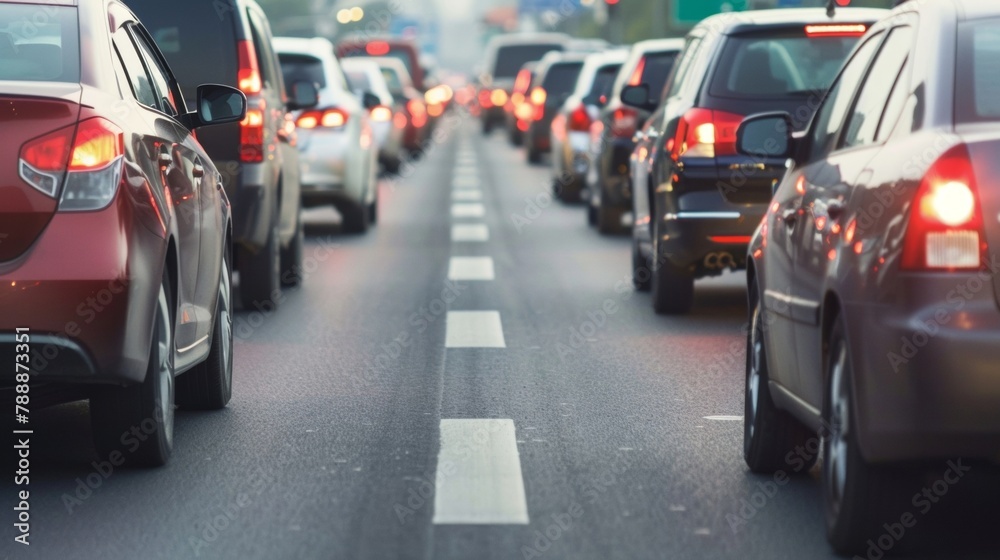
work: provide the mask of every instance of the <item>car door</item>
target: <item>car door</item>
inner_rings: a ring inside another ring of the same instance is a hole
[[[805,163],[791,168],[775,193],[766,216],[762,232],[765,248],[761,289],[764,307],[769,313],[767,320],[767,352],[772,379],[790,389],[797,389],[800,383],[798,368],[798,328],[801,317],[815,311],[795,298],[797,283],[795,265],[798,251],[796,228],[811,219],[804,203],[804,197],[813,184],[830,180],[823,174],[829,169],[825,159],[832,149],[831,138],[835,137],[844,120],[857,85],[865,74],[885,34],[877,34],[866,40],[857,50],[829,91],[824,102],[817,112],[799,158]]]
[[[803,211],[794,227],[793,241],[795,245],[792,295],[794,299],[794,318],[798,325],[796,348],[803,397],[813,406],[821,406],[824,386],[822,375],[822,335],[820,325],[821,306],[827,284],[827,272],[840,250],[853,250],[851,246],[841,247],[840,236],[849,225],[843,222],[847,208],[855,194],[863,199],[874,173],[869,167],[899,115],[886,114],[894,91],[902,91],[907,80],[906,65],[915,37],[914,27],[906,25],[892,28],[883,43],[856,91],[835,140],[833,150],[829,155],[804,169],[805,193],[802,199]]]
[[[184,108],[178,92],[172,90],[157,67],[146,60],[143,50],[149,47],[136,41],[141,36],[133,31],[134,24],[126,23],[114,34],[113,41],[128,83],[138,103],[144,125],[136,139],[141,145],[141,152],[147,156],[142,162],[144,174],[165,197],[167,206],[172,206],[176,222],[178,259],[180,264],[177,277],[175,342],[178,349],[190,347],[207,334],[211,317],[206,305],[200,305],[198,294],[199,275],[212,272],[198,267],[201,257],[202,230],[199,186],[201,180],[194,177],[195,166],[200,163],[193,152],[183,146],[184,138],[188,133],[175,119]]]

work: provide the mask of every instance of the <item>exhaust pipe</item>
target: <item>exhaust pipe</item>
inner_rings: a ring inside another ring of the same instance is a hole
[[[736,261],[732,254],[728,252],[721,252],[717,253],[710,253],[703,259],[703,264],[707,270],[723,270],[737,267],[736,266]]]

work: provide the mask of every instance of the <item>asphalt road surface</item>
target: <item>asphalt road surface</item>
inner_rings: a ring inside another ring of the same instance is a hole
[[[153,470],[108,469],[91,446],[86,402],[37,411],[33,418],[29,547],[15,543],[13,481],[5,476],[2,558],[93,559],[227,558],[242,559],[815,559],[834,558],[824,539],[820,487],[815,471],[776,479],[749,474],[742,460],[745,287],[742,273],[697,283],[697,309],[687,318],[654,316],[648,296],[631,291],[629,240],[602,237],[586,225],[583,208],[551,202],[549,168],[532,166],[498,134],[484,139],[473,122],[459,123],[400,179],[382,181],[379,225],[364,236],[342,236],[333,210],[309,211],[304,286],[286,293],[280,307],[245,310],[237,316],[233,401],[224,412],[177,414],[174,455],[167,467]],[[892,552],[923,558],[998,558],[996,469],[977,465],[925,513],[915,508],[917,525],[890,539]]]

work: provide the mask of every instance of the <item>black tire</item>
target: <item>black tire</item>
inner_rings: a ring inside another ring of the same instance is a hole
[[[588,200],[587,207],[587,217],[588,225],[593,227],[597,225],[598,221],[598,212],[596,207]]]
[[[540,164],[542,161],[542,152],[534,147],[530,145],[527,150],[527,161],[531,164]]]
[[[846,326],[839,316],[833,326],[829,339],[825,373],[828,384],[824,403],[823,418],[827,432],[823,440],[824,462],[821,475],[827,536],[832,547],[840,554],[864,554],[868,540],[876,538],[884,532],[883,524],[898,519],[901,514],[913,508],[908,498],[920,490],[919,471],[898,467],[868,464],[863,458],[857,438],[856,419],[853,404],[853,375],[849,346],[846,341]]]
[[[553,179],[553,193],[556,198],[565,203],[579,203],[582,199],[582,188],[579,181],[575,179],[566,180],[565,177],[557,177]]]
[[[766,351],[765,330],[765,316],[760,299],[756,279],[749,286],[750,310],[750,327],[747,334],[744,430],[744,446],[743,453],[746,464],[753,473],[768,474],[783,470],[790,474],[800,474],[808,472],[816,461],[819,447],[818,436],[812,434],[786,411],[778,409],[773,400],[768,386],[769,372]],[[812,447],[813,453],[804,453],[807,457],[796,456],[803,464],[787,461],[788,455],[798,448],[809,450],[810,437],[815,438]]]
[[[491,134],[493,129],[493,124],[492,120],[488,117],[484,117],[482,121],[482,132],[484,136]]]
[[[369,221],[370,215],[368,206],[362,203],[344,209],[341,213],[343,217],[343,229],[346,233],[355,234],[361,234],[366,232],[369,227]]]
[[[369,221],[370,225],[376,225],[378,221],[378,208],[379,204],[377,191],[378,187],[377,184],[372,187],[376,190],[376,194],[375,198],[369,206],[368,208],[369,216]]]
[[[221,273],[217,307],[213,330],[211,350],[206,360],[180,376],[176,379],[176,400],[179,407],[194,410],[217,410],[225,407],[231,399],[232,391],[232,361],[233,345],[231,273],[228,256],[223,261],[223,268]]]
[[[613,235],[620,234],[623,230],[621,223],[622,217],[624,213],[623,209],[605,203],[602,197],[601,205],[596,210],[596,218],[598,230],[601,234],[608,235]]]
[[[254,305],[269,302],[277,307],[278,303],[276,295],[280,293],[281,287],[280,279],[281,261],[280,243],[278,229],[276,225],[272,228],[264,247],[254,251],[245,247],[239,247],[238,265],[240,274],[240,298],[245,309],[252,309]]]
[[[302,280],[302,271],[304,236],[304,225],[300,215],[297,220],[296,232],[289,244],[287,248],[282,248],[280,257],[281,265],[280,281],[282,286],[287,288],[300,285]]]
[[[640,292],[647,292],[651,290],[652,274],[652,269],[647,259],[643,258],[638,246],[638,242],[633,239],[632,261],[633,279],[633,284],[636,290]]]
[[[157,301],[146,376],[144,382],[124,387],[102,387],[90,397],[90,413],[94,444],[102,460],[110,459],[113,454],[121,454],[124,464],[133,467],[156,467],[166,464],[172,452],[174,425],[174,376],[173,301],[168,274],[164,271]]]
[[[524,136],[523,132],[516,128],[516,124],[511,130],[509,137],[509,140],[512,146],[519,147],[523,146],[524,140]]]
[[[689,271],[675,265],[658,251],[654,249],[654,255],[659,255],[657,264],[654,268],[651,284],[653,308],[658,315],[682,315],[688,313],[693,306],[694,294],[694,277]],[[658,244],[658,240],[654,239],[654,247]]]
[[[383,164],[384,170],[387,174],[398,175],[401,167],[401,162],[398,157],[396,158],[390,158],[386,160]]]

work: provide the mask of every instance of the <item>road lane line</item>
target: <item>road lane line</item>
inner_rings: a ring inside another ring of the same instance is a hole
[[[483,204],[479,203],[458,203],[452,205],[452,209],[451,213],[454,218],[481,218],[485,216],[485,208]]]
[[[446,348],[506,348],[505,340],[500,313],[496,311],[448,311],[446,321]]]
[[[713,415],[702,417],[705,419],[716,421],[741,421],[745,418],[743,416],[729,415]]]
[[[450,261],[448,275],[449,280],[456,281],[491,281],[495,279],[494,264],[492,257],[452,257]]]
[[[478,179],[474,178],[455,178],[453,182],[452,186],[454,190],[469,189],[477,189],[480,187],[480,183]]]
[[[442,419],[440,423],[441,443],[437,464],[433,524],[529,524],[529,519],[514,424],[512,419]]]
[[[485,242],[489,240],[489,228],[484,224],[457,224],[452,226],[451,235],[452,242]]]
[[[456,201],[479,201],[483,199],[482,191],[470,189],[454,190],[452,198]]]

